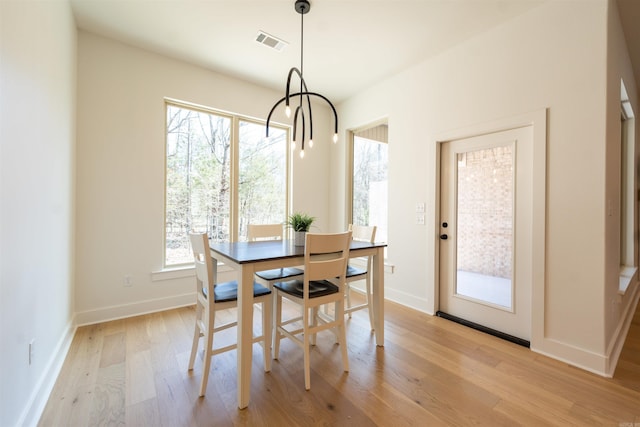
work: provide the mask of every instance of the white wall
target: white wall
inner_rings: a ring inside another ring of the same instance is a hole
[[[637,271],[629,287],[622,296],[619,292],[620,260],[620,209],[621,181],[620,177],[621,157],[620,87],[623,80],[637,118],[638,116],[638,91],[620,21],[616,2],[612,0],[609,4],[608,17],[607,94],[606,100],[607,110],[606,145],[606,199],[614,209],[611,215],[606,215],[606,278],[602,303],[605,313],[604,323],[606,354],[610,354],[609,369],[612,373],[623,345],[639,295]],[[638,203],[637,196],[638,186],[636,181],[632,192],[634,196],[631,202],[633,206],[634,230],[635,241],[633,242],[635,266],[638,266]],[[634,182],[638,179],[638,167],[640,156],[640,140],[637,128],[639,120],[635,119],[635,156],[633,163]]]
[[[272,106],[284,94],[285,74],[282,93],[273,91],[81,31],[79,35],[77,159],[77,276],[76,307],[78,324],[85,324],[194,302],[194,278],[187,277],[153,281],[151,273],[163,268],[165,134],[164,101],[167,97],[258,118],[265,119]],[[303,210],[318,218],[317,231],[327,229],[329,186],[325,178],[328,165],[332,125],[324,108],[314,108],[315,145],[302,160],[295,156],[293,173],[294,179],[292,190],[295,210]],[[123,287],[124,275],[132,275],[133,287]],[[277,119],[289,124],[282,113]]]
[[[542,296],[532,310],[539,321],[533,327],[541,333],[531,341],[533,349],[597,372],[606,373],[608,361],[607,345],[610,332],[605,333],[605,250],[609,245],[605,245],[605,151],[607,111],[607,0],[595,0],[586,2],[549,2],[389,79],[339,105],[342,129],[355,128],[383,117],[389,117],[389,261],[396,266],[395,273],[386,278],[386,297],[430,313],[437,311],[435,266],[437,238],[436,187],[436,136],[469,126],[499,120],[542,109],[548,108],[546,211],[546,270],[534,287]],[[426,226],[415,225],[415,206],[417,202],[427,202]],[[333,159],[337,173],[346,159],[344,151]],[[344,205],[344,191],[335,195],[334,204]],[[344,188],[344,175],[335,178],[336,185]],[[345,220],[334,215],[337,227]]]
[[[0,1],[0,201],[0,426],[27,425],[37,422],[67,350],[73,330],[73,246],[76,44],[75,26],[68,2]],[[30,340],[35,340],[33,364],[27,363]]]
[[[1,1],[0,6],[0,200],[0,343],[0,424],[32,423],[37,418],[71,335],[73,312],[80,323],[104,320],[192,301],[193,281],[189,278],[151,281],[151,272],[161,269],[162,253],[164,159],[163,96],[263,118],[281,94],[82,32],[78,41],[78,112],[75,116],[76,32],[67,2]],[[388,117],[390,128],[390,208],[389,257],[397,270],[387,277],[387,297],[428,312],[435,311],[436,167],[435,134],[548,107],[546,282],[540,283],[546,296],[534,309],[542,313],[544,337],[536,349],[601,373],[632,301],[627,295],[618,308],[611,309],[617,267],[604,253],[616,246],[616,220],[606,218],[606,202],[616,193],[612,119],[617,81],[623,77],[638,113],[637,94],[616,19],[609,13],[607,0],[583,2],[551,2],[395,76],[341,104],[340,111],[342,144],[337,149],[319,145],[302,160],[294,160],[294,208],[318,216],[318,231],[340,230],[346,226],[344,182],[345,130]],[[415,225],[415,202],[428,203],[427,227]],[[320,133],[332,126],[328,116],[314,108]],[[27,361],[28,342],[35,338],[35,360],[30,367]],[[40,257],[33,264],[25,255],[29,244]],[[133,288],[123,287],[123,275],[133,274]],[[331,137],[328,131],[315,142]]]

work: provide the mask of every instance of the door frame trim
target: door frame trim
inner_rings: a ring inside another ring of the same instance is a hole
[[[542,345],[544,338],[545,311],[546,255],[546,159],[548,109],[545,108],[518,115],[455,129],[437,134],[434,138],[435,160],[435,191],[436,199],[434,204],[435,236],[439,236],[440,215],[441,157],[441,144],[450,141],[531,126],[533,147],[532,182],[532,233],[533,237],[532,246],[531,333],[531,349]],[[439,238],[434,238],[434,264],[433,313],[439,312],[440,243]]]

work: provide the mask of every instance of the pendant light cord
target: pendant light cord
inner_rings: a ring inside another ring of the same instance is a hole
[[[301,14],[301,71],[301,75],[303,75],[303,66],[304,58],[303,54],[304,46],[304,14]]]
[[[304,44],[304,13],[302,12],[300,13],[301,17],[301,46],[300,75],[300,91],[302,94],[303,90],[303,66],[304,58],[303,54]],[[302,106],[303,97],[304,96],[300,95],[300,101],[299,105]]]

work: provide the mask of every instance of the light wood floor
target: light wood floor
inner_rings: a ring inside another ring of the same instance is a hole
[[[199,359],[193,372],[186,371],[195,311],[190,307],[79,328],[61,373],[40,421],[40,426],[86,426],[109,425],[144,426],[228,426],[236,425],[269,426],[350,425],[357,426],[521,425],[530,426],[557,425],[640,427],[640,308],[636,313],[614,379],[606,379],[534,353],[529,350],[439,318],[427,315],[386,302],[385,348],[378,348],[369,329],[366,311],[358,311],[348,323],[348,342],[351,371],[342,373],[340,353],[330,334],[318,336],[318,344],[312,351],[311,391],[304,391],[302,351],[287,340],[282,341],[280,360],[274,361],[271,373],[263,373],[261,346],[255,345],[250,407],[244,410],[236,409],[235,351],[214,357],[206,397],[198,398],[201,364]]]

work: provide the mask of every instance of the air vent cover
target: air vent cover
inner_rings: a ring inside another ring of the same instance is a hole
[[[274,49],[278,51],[282,51],[288,44],[287,42],[271,35],[261,30],[260,30],[256,37],[256,41],[264,45]]]

